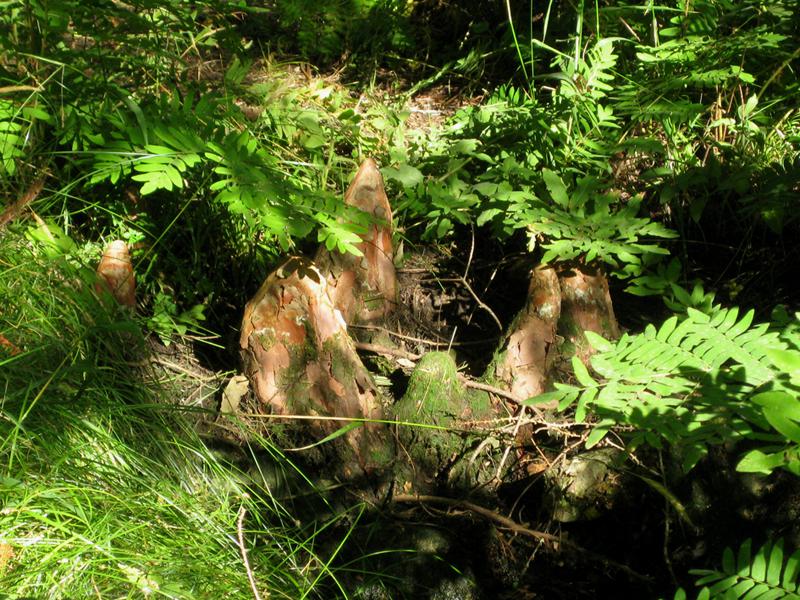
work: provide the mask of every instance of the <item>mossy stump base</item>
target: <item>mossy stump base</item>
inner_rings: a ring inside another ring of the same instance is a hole
[[[495,453],[500,444],[479,444],[486,438],[486,421],[496,417],[489,398],[485,392],[466,389],[459,380],[456,363],[452,355],[446,352],[431,352],[422,357],[412,373],[406,393],[395,405],[393,410],[396,420],[402,424],[397,429],[399,449],[396,479],[402,492],[420,494],[453,492],[463,494],[478,487],[485,489],[495,477],[497,460]]]

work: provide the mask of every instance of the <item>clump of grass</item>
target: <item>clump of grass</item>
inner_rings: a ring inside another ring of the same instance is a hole
[[[313,598],[320,575],[311,540],[304,539],[286,522],[278,504],[264,492],[245,489],[237,473],[222,464],[206,448],[164,386],[144,379],[135,365],[145,345],[139,325],[120,312],[107,310],[80,276],[80,268],[63,256],[55,258],[40,254],[21,237],[8,234],[0,239],[0,334],[8,342],[0,347],[0,589],[2,598],[110,598],[133,597],[196,598]],[[239,538],[243,541],[253,580],[249,580]]]

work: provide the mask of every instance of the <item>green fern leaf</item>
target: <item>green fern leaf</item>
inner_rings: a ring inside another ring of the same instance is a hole
[[[771,382],[780,386],[781,377],[767,352],[783,346],[778,333],[769,330],[767,324],[753,325],[753,311],[740,316],[738,309],[720,309],[709,314],[688,307],[686,314],[670,317],[659,328],[649,324],[640,335],[623,335],[614,345],[598,336],[590,337],[599,351],[591,360],[592,370],[603,379],[595,378],[579,360],[573,359],[573,369],[579,386],[558,386],[550,395],[559,401],[559,409],[563,410],[577,401],[576,420],[583,421],[589,413],[615,423],[632,425],[638,432],[632,440],[660,447],[663,441],[683,447],[684,466],[688,471],[705,453],[708,445],[755,436],[758,430],[770,431],[768,439],[787,444],[781,466],[800,469],[800,428],[800,401],[792,389],[775,389],[752,396],[753,390]],[[776,464],[780,447],[764,447],[760,454],[750,453],[739,469],[763,472]]]
[[[797,588],[800,563],[800,549],[786,559],[784,554],[783,540],[768,541],[753,554],[752,549],[752,542],[749,538],[741,545],[736,553],[730,548],[726,548],[723,554],[721,570],[695,570],[689,571],[698,577],[697,586],[703,586],[698,598],[729,600],[744,599],[768,599],[772,600],[785,599],[798,600]]]

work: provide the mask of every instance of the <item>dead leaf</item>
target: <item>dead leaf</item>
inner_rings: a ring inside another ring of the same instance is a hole
[[[220,414],[237,414],[241,399],[249,392],[249,382],[246,376],[242,375],[236,375],[229,380],[223,392],[220,410]]]

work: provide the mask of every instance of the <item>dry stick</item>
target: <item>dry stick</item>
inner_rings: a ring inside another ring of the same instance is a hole
[[[472,380],[462,376],[461,380],[465,387],[476,389],[505,398],[519,405],[524,406],[524,400],[509,392],[503,389],[483,383]],[[535,413],[538,418],[542,419],[546,418],[544,414],[537,406],[530,405],[525,407],[530,409]]]
[[[393,337],[436,347],[447,346],[465,346],[486,345],[494,342],[498,338],[492,338],[483,340],[456,342],[437,341],[405,335],[395,331],[383,327],[371,325],[362,325],[355,324],[348,326],[352,328],[379,331],[381,331]]]
[[[467,290],[480,308],[484,309],[493,318],[502,334],[503,328],[502,324],[497,316],[487,304],[483,302],[465,278],[459,275],[460,276],[449,278],[437,278],[435,281],[440,283],[455,282],[462,284]]]
[[[510,442],[506,447],[499,465],[496,472],[497,479],[501,479],[502,470],[507,460],[513,446]],[[512,441],[517,439],[518,434],[525,415],[524,406],[520,410],[512,435]]]
[[[4,228],[6,224],[15,218],[21,210],[36,198],[42,191],[44,183],[46,177],[43,176],[32,183],[25,193],[21,197],[21,198],[7,208],[0,216],[0,229]]]
[[[369,343],[355,342],[355,347],[360,350],[371,352],[378,354],[384,354],[401,358],[413,361],[419,360],[422,356],[418,354],[411,353],[404,350],[391,348]]]
[[[251,569],[247,555],[243,537],[243,522],[247,511],[243,503],[239,511],[237,523],[237,531],[238,543],[248,578],[255,600],[261,600],[261,599],[252,569]]]
[[[26,85],[17,85],[13,86],[8,86],[0,87],[0,94],[12,93],[17,92],[24,91],[39,92],[43,91],[41,87],[37,87]]]
[[[590,551],[575,543],[555,535],[529,528],[491,510],[468,501],[431,495],[398,494],[393,497],[394,501],[399,503],[438,504],[465,509],[482,516],[514,532],[542,541],[549,541],[567,546],[591,559],[598,561],[622,571],[635,578],[644,581],[650,581],[650,579],[638,573],[626,565],[622,564]]]
[[[467,264],[463,276],[460,277],[462,283],[478,304],[482,308],[491,316],[497,325],[501,333],[503,332],[503,325],[497,316],[488,305],[485,304],[474,291],[467,279],[468,272],[473,258],[475,241],[474,231],[474,227],[471,226],[471,244]]]

